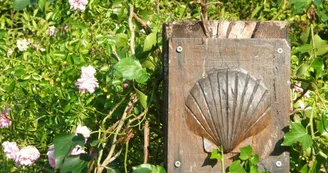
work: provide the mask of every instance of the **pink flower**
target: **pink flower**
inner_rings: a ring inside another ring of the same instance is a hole
[[[69,155],[78,155],[86,153],[87,152],[83,150],[81,146],[77,145],[76,145],[72,151],[71,151]]]
[[[15,160],[16,165],[19,166],[17,165],[27,166],[31,166],[40,156],[40,154],[36,147],[32,146],[28,146],[23,148],[22,148],[19,152]]]
[[[80,134],[82,134],[86,140],[90,137],[90,131],[87,126],[84,126],[78,125],[76,129],[75,135]]]
[[[82,10],[83,12],[86,8],[86,6],[88,2],[88,0],[69,0],[69,2],[71,9],[78,10]]]
[[[54,149],[54,145],[52,145],[48,147],[48,151],[47,154],[49,163],[51,167],[55,168],[55,162]]]
[[[0,116],[0,128],[6,128],[10,126],[12,122],[9,120],[8,115],[10,109],[9,108],[5,110]]]
[[[16,143],[17,142],[10,142],[6,141],[2,143],[3,148],[7,158],[13,160],[15,160],[19,151],[19,149]]]
[[[82,67],[81,74],[81,78],[74,84],[79,87],[79,91],[83,93],[87,90],[89,93],[93,93],[95,90],[95,88],[99,87],[97,79],[94,76],[94,75],[96,72],[96,70],[91,66],[87,66],[89,67]]]
[[[51,36],[52,36],[56,34],[56,27],[54,26],[50,26],[48,29],[48,35]]]

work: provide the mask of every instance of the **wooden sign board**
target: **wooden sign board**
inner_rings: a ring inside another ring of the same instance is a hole
[[[290,73],[290,47],[287,41],[287,33],[286,24],[282,22],[244,22],[212,21],[207,24],[210,31],[211,38],[206,38],[200,23],[196,22],[168,23],[164,25],[164,50],[165,97],[166,101],[164,109],[166,113],[166,166],[168,173],[186,173],[190,172],[203,173],[220,172],[221,166],[219,162],[213,165],[209,157],[209,153],[214,146],[223,146],[225,151],[224,158],[226,167],[238,156],[240,147],[251,145],[254,152],[260,156],[259,169],[276,173],[289,171],[289,154],[281,144],[287,127],[288,127],[290,99],[289,89]]]

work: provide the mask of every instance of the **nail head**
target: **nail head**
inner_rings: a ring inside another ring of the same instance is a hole
[[[178,53],[181,53],[183,50],[182,46],[178,46],[176,50]]]

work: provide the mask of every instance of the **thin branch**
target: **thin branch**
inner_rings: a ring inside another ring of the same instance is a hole
[[[208,6],[218,4],[222,6],[223,4],[223,3],[219,1],[217,2],[208,2],[207,4],[207,0],[199,0],[196,2],[191,2],[191,4],[199,4],[201,7],[201,18],[202,24],[206,37],[209,37],[209,31],[207,26],[208,16]]]
[[[148,162],[149,150],[148,152],[149,142],[149,121],[146,121],[144,127],[144,162],[142,163],[146,163]]]
[[[146,34],[150,34],[152,31],[148,24],[143,20],[135,13],[133,13],[133,17],[141,24],[146,33]]]
[[[123,114],[121,119],[116,130],[115,134],[113,138],[112,144],[113,144],[110,149],[110,151],[109,153],[101,165],[98,166],[97,171],[99,173],[101,173],[106,166],[107,165],[111,162],[114,152],[116,148],[117,143],[117,139],[118,135],[122,128],[124,124],[124,122],[126,118],[131,112],[133,109],[134,105],[137,101],[137,98],[135,94],[131,96],[131,100],[130,101],[126,107]]]
[[[120,57],[117,53],[116,51],[112,51],[113,55],[118,59],[119,62],[121,58]]]
[[[131,35],[130,40],[130,49],[133,56],[135,53],[135,48],[134,41],[135,37],[134,28],[132,20],[134,12],[133,13],[134,8],[132,4],[129,4],[130,9],[129,13],[131,14],[129,14],[128,23]]]

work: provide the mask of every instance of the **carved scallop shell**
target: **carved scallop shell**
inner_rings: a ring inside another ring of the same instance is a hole
[[[245,70],[239,69],[222,69],[220,70],[215,70],[206,77],[198,81],[190,91],[185,103],[186,111],[187,112],[186,119],[187,124],[191,131],[197,135],[203,137],[204,149],[210,153],[213,147],[222,146],[226,153],[231,151],[247,138],[257,134],[265,128],[268,124],[270,116],[270,95],[268,90],[262,82],[249,75]]]

